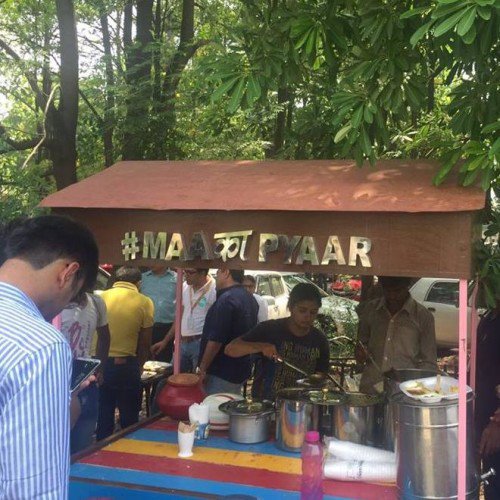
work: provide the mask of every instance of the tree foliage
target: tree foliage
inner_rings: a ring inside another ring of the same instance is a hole
[[[498,113],[500,0],[197,0],[26,0],[22,2],[7,0],[0,4],[0,103],[7,105],[0,122],[0,167],[23,179],[25,171],[41,172],[43,185],[52,190],[54,175],[59,187],[103,168],[120,159],[210,158],[355,158],[359,165],[385,157],[419,157],[440,159],[442,167],[434,182],[438,185],[453,171],[464,186],[480,182],[485,190],[498,184],[500,144]],[[71,37],[71,22],[62,30],[60,7],[74,3],[79,57],[79,81],[70,88],[79,95],[78,130],[56,129],[67,106],[62,78],[70,64],[62,55]],[[78,156],[73,165],[63,165],[64,182],[56,170],[55,154],[70,140],[74,136]],[[24,168],[20,168],[48,129],[53,140],[45,140]],[[52,92],[51,113],[45,110]]]

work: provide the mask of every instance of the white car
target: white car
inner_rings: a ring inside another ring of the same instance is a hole
[[[289,294],[292,288],[299,283],[306,283],[311,284],[316,287],[322,298],[322,305],[319,312],[319,319],[322,324],[326,318],[331,319],[335,326],[336,331],[334,335],[343,335],[354,336],[357,329],[358,318],[355,310],[358,303],[352,300],[328,294],[314,283],[303,275],[299,273],[267,271],[245,271],[245,274],[251,274],[256,280],[256,293],[264,297],[268,303],[269,307],[269,319],[274,319],[288,316],[289,312],[287,308]]]
[[[459,295],[459,279],[431,278],[421,278],[410,288],[410,294],[415,300],[423,305],[433,314],[435,321],[436,340],[438,348],[452,348],[458,346],[458,319],[459,311],[458,307]],[[470,319],[468,321],[468,334],[470,339],[471,328]],[[471,306],[469,299],[468,314],[468,318],[470,318]]]

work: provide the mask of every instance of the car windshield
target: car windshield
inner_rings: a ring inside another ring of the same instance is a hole
[[[283,274],[283,278],[289,290],[289,291],[298,284],[301,283],[313,284],[317,289],[322,297],[326,297],[330,296],[323,290],[310,280],[304,276],[297,274],[293,275]]]

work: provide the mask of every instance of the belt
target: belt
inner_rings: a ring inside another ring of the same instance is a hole
[[[182,336],[181,338],[181,342],[184,343],[189,343],[201,339],[202,335],[200,334],[201,335],[187,336]]]
[[[135,357],[137,356],[127,356],[123,357],[108,357],[108,361],[115,365],[122,365],[126,364],[130,361],[138,359]]]

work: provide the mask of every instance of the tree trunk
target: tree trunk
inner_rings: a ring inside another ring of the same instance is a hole
[[[101,11],[100,20],[101,26],[104,52],[106,81],[104,119],[103,141],[104,145],[105,165],[107,167],[111,166],[114,162],[114,155],[113,138],[115,122],[114,109],[115,105],[114,92],[114,87],[115,83],[114,76],[112,59],[111,42],[107,14]]]
[[[127,64],[127,70],[128,96],[126,105],[127,109],[124,126],[125,131],[122,155],[124,160],[136,160],[145,158],[148,141],[148,131],[151,81],[151,57],[149,51],[150,45],[153,40],[152,34],[153,8],[153,0],[138,0],[136,7],[136,35],[135,42],[128,51]],[[127,28],[127,36],[129,31]]]
[[[77,153],[76,148],[76,135],[78,116],[78,108],[79,88],[78,79],[79,75],[78,68],[79,55],[73,0],[56,0],[56,6],[60,38],[60,54],[61,58],[60,77],[60,92],[59,107],[53,115],[54,121],[54,145],[51,149],[51,158],[53,162],[53,169],[57,188],[61,189],[77,181],[76,170]]]
[[[288,89],[284,86],[280,86],[277,93],[278,105],[281,108],[276,117],[273,145],[269,151],[269,158],[275,158],[282,152],[284,144],[285,131],[286,123],[286,104],[288,100]]]
[[[156,154],[162,157],[166,157],[173,159],[180,157],[180,153],[175,136],[176,117],[175,102],[175,95],[181,78],[182,72],[191,58],[202,43],[194,44],[194,20],[195,4],[194,0],[183,0],[182,7],[182,15],[179,44],[173,56],[167,64],[163,84],[161,101],[161,105],[164,111],[164,120],[162,124],[162,130],[158,130],[160,141],[157,142]]]

